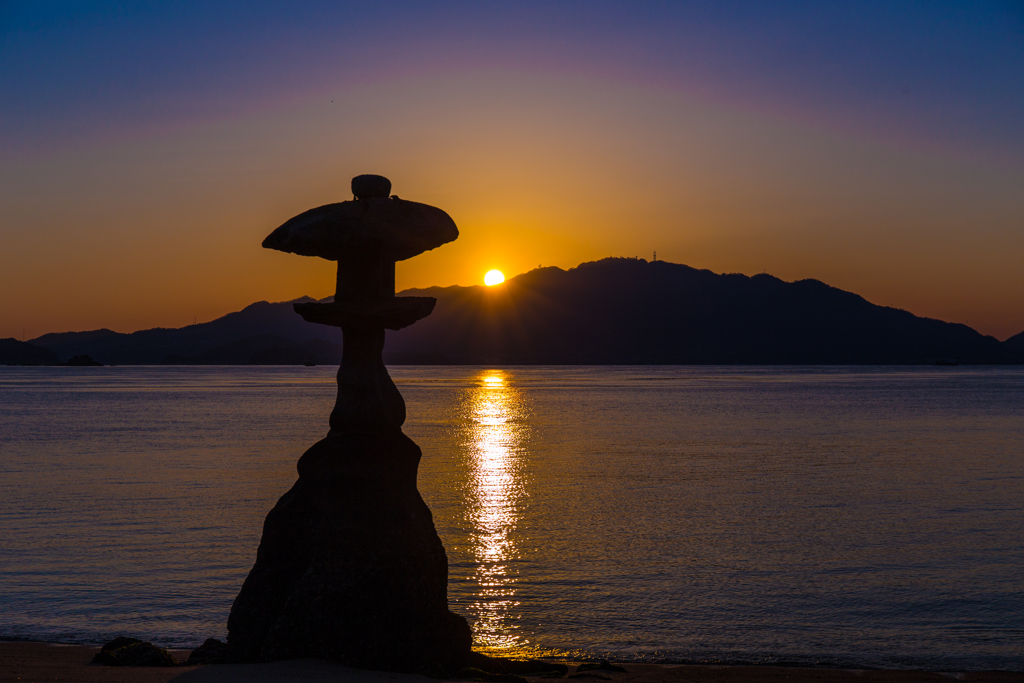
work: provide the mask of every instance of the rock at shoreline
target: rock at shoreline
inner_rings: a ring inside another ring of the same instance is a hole
[[[482,681],[488,683],[526,683],[524,676],[550,678],[563,678],[568,672],[568,667],[563,664],[553,663],[535,659],[527,660],[514,660],[489,656],[472,651],[466,659],[465,666],[458,671],[457,678],[463,680]]]
[[[457,677],[460,680],[464,680],[491,683],[528,683],[526,679],[517,675],[505,673],[490,673],[474,667],[465,667],[458,672]]]
[[[91,664],[101,664],[111,666],[155,667],[169,667],[176,666],[176,662],[167,650],[136,638],[124,637],[119,637],[105,644],[92,660]]]
[[[227,647],[225,643],[215,638],[209,638],[204,641],[202,645],[191,652],[186,662],[186,666],[199,665],[219,664],[227,662]]]
[[[493,657],[477,652],[470,652],[465,661],[464,666],[471,669],[478,670],[491,674],[512,674],[520,676],[540,676],[552,675],[565,676],[568,672],[568,667],[563,664],[548,662],[536,659],[526,660],[515,660],[498,657]]]

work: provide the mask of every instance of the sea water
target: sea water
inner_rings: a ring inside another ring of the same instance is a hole
[[[478,649],[508,655],[601,656],[640,661],[785,662],[820,665],[1024,670],[1024,369],[960,367],[404,367],[390,369],[409,406],[405,430],[424,450],[418,482],[449,556],[451,608],[470,619]],[[264,515],[296,479],[295,460],[324,433],[335,394],[334,367],[109,367],[105,368],[0,368],[0,637],[96,643],[121,634],[141,637],[165,646],[192,647],[210,636],[223,638],[230,605],[255,558]]]

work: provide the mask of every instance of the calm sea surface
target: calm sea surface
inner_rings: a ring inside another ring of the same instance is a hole
[[[1024,368],[394,367],[391,372],[408,403],[406,431],[423,449],[419,483],[449,554],[451,607],[471,620],[478,647],[505,653],[575,656],[596,654],[651,661],[791,661],[832,665],[1024,670]],[[228,610],[255,557],[264,515],[296,478],[295,460],[325,432],[335,392],[334,367],[0,368],[0,636],[96,643],[124,633],[184,648],[224,634]]]

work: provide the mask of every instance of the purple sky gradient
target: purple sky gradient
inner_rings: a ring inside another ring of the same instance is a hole
[[[493,68],[566,73],[681,90],[730,105],[780,115],[829,128],[907,144],[948,147],[1020,163],[1024,157],[1024,9],[1019,3],[758,3],[441,3],[237,3],[197,2],[139,3],[34,3],[9,3],[2,16],[0,94],[3,150],[22,154],[238,116],[344,86],[430,72]]]

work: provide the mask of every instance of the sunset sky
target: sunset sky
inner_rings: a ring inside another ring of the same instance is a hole
[[[76,3],[0,1],[0,337],[32,338],[47,332],[107,328],[123,332],[209,320],[254,302],[333,294],[333,263],[261,249],[261,240],[286,219],[315,206],[351,198],[348,180],[361,172],[387,175],[399,196],[445,208],[462,231],[458,241],[398,265],[398,288],[477,283],[494,267],[510,277],[543,264],[565,268],[607,256],[652,256],[718,272],[769,273],[786,280],[813,278],[915,314],[968,324],[1001,339],[1024,330],[1024,5],[1019,2],[635,2],[203,2]]]

